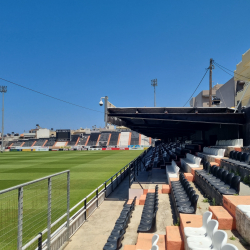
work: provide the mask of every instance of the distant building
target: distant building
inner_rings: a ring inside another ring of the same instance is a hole
[[[247,86],[247,84],[245,83],[249,82],[250,84],[250,48],[247,52],[242,55],[242,60],[238,65],[237,63],[236,69],[234,72],[234,79],[236,83],[236,88],[235,107],[239,103]],[[250,86],[249,86],[246,91],[242,100],[241,105],[242,106],[250,106]]]
[[[193,107],[209,107],[209,90],[202,90],[197,96],[192,98],[190,101],[190,106]],[[222,84],[216,84],[212,89],[212,97],[216,97],[216,93],[218,89],[219,89],[224,85]],[[216,106],[215,104],[214,106]]]
[[[42,138],[49,138],[50,136],[50,130],[45,128],[39,128],[36,132],[36,137],[37,139]]]

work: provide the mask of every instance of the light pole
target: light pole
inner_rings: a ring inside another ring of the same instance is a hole
[[[104,96],[106,97],[101,97],[99,104],[101,106],[103,106],[103,102],[102,99],[104,99],[104,114],[105,128],[107,128],[107,114],[108,100],[108,96]]]
[[[7,86],[0,86],[0,92],[2,92],[2,138],[1,151],[3,154],[3,145],[4,129],[4,93],[8,92],[7,91]]]
[[[156,107],[156,96],[155,87],[158,86],[157,83],[157,79],[153,79],[152,81],[151,79],[151,84],[154,88],[154,107]]]

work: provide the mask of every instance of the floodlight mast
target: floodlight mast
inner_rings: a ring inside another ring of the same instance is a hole
[[[152,81],[151,79],[151,86],[153,86],[154,88],[154,107],[156,107],[156,95],[155,88],[157,85],[158,87],[157,83],[157,79],[153,79]]]
[[[1,152],[3,153],[4,148],[3,146],[4,130],[4,93],[8,92],[7,91],[7,86],[0,86],[0,92],[2,92],[2,134],[1,138],[2,137]]]

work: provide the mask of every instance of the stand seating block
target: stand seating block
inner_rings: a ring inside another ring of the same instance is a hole
[[[169,194],[170,192],[170,186],[168,185],[162,185],[162,193],[165,194]]]
[[[184,173],[185,178],[190,182],[193,182],[194,180],[194,175],[190,173]]]
[[[182,237],[185,238],[184,232],[184,228],[187,227],[202,227],[202,215],[190,214],[180,214],[180,225]]]
[[[139,233],[138,236],[137,242],[135,250],[147,250],[151,249],[152,245],[152,238],[154,234],[148,233]],[[157,243],[159,250],[166,250],[165,243],[165,235],[159,235],[159,239]]]
[[[250,205],[250,196],[241,196],[227,195],[223,195],[223,206],[235,219],[236,213],[236,206],[239,205]]]
[[[125,245],[124,248],[124,250],[136,250],[136,245]]]
[[[231,230],[236,229],[236,222],[232,215],[230,215],[228,211],[224,208],[221,206],[210,206],[209,209],[209,211],[211,211],[213,215],[212,214],[212,219],[214,219],[218,221],[219,223],[219,228],[217,229],[224,230]]]
[[[144,205],[145,204],[146,196],[147,195],[141,195],[139,201],[139,205]]]
[[[173,250],[184,250],[184,243],[181,236],[180,228],[177,226],[167,226],[166,229],[166,249]]]

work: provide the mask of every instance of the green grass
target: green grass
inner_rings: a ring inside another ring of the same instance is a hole
[[[139,155],[143,151],[132,150],[130,151],[60,151],[38,152],[7,152],[0,155],[0,190],[43,177],[66,170],[70,170],[70,207],[72,207],[85,197],[96,188]],[[40,182],[24,188],[24,216],[23,225],[24,229],[23,236],[23,243],[26,243],[46,227],[47,203],[47,181]],[[15,240],[7,246],[0,249],[12,249],[16,248],[17,204],[17,191],[12,191],[7,193],[0,195],[0,233],[9,232],[6,236],[0,239],[0,243],[2,246],[11,239]],[[52,222],[59,218],[66,210],[66,174],[52,178],[52,201],[55,201],[52,205]]]
[[[136,150],[124,151],[120,151],[66,151],[32,152],[11,152],[0,154],[0,190],[4,189],[23,183],[43,177],[66,170],[70,170],[70,186],[71,194],[70,201],[72,206],[74,205],[105,181],[122,168],[128,163],[139,155],[142,151]]]

